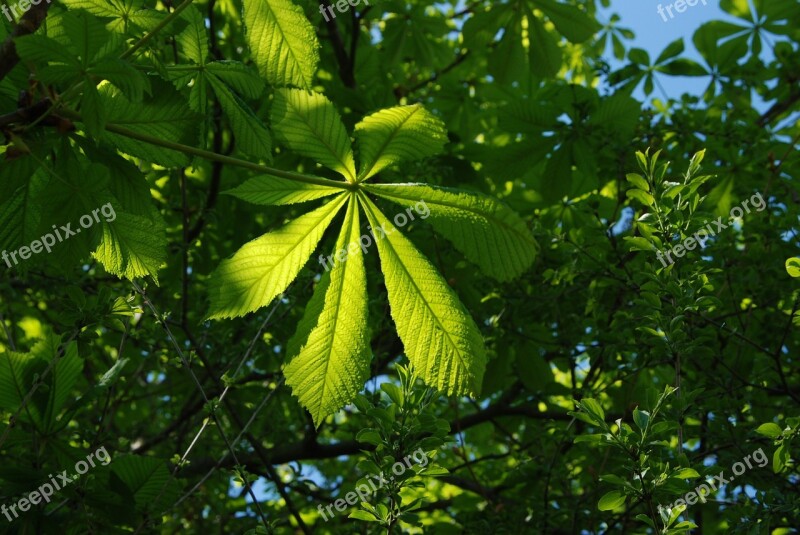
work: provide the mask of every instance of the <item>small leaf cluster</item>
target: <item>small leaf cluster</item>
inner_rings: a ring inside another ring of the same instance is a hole
[[[372,399],[362,394],[358,395],[354,402],[359,411],[365,415],[369,423],[356,436],[356,440],[373,448],[357,465],[357,469],[366,475],[355,484],[369,486],[370,476],[381,475],[386,481],[384,486],[379,489],[372,503],[361,502],[360,509],[353,512],[349,517],[376,523],[390,531],[398,522],[416,526],[420,518],[412,512],[424,504],[420,492],[427,487],[422,476],[437,476],[447,474],[447,470],[434,462],[437,453],[444,445],[450,430],[448,422],[435,416],[435,391],[423,385],[409,367],[398,365],[396,369],[400,385],[387,381],[380,385],[383,396],[376,392]],[[424,461],[417,463],[417,455],[424,453]],[[397,467],[403,466],[402,473]]]
[[[773,455],[773,469],[774,473],[789,472],[796,466],[796,459],[792,457],[791,452],[792,443],[800,434],[800,418],[796,417],[786,418],[786,424],[784,428],[772,422],[765,423],[759,426],[756,430],[757,433],[773,440],[777,448]]]
[[[681,505],[675,508],[657,508],[656,498],[677,496],[685,491],[685,485],[682,480],[701,477],[697,471],[688,467],[673,467],[659,460],[670,447],[670,443],[661,437],[674,428],[674,422],[657,420],[669,397],[677,391],[674,387],[666,386],[650,411],[634,408],[632,417],[635,428],[619,418],[612,427],[605,420],[605,413],[600,403],[593,398],[585,398],[575,402],[578,410],[568,413],[577,419],[597,429],[600,433],[579,435],[575,438],[574,443],[586,442],[614,449],[621,453],[622,462],[621,467],[633,476],[627,480],[614,474],[601,475],[599,479],[617,488],[604,494],[598,502],[598,510],[603,511],[618,510],[632,500],[635,505],[643,503],[649,514],[640,514],[636,517],[662,535],[685,533],[697,527],[692,521],[676,522],[686,506]]]

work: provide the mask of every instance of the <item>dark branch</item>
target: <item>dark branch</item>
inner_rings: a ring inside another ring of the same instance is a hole
[[[14,42],[14,38],[35,33],[45,19],[51,3],[49,2],[42,2],[37,5],[32,6],[30,10],[26,12],[12,31],[11,35],[0,45],[0,82],[16,66],[20,59],[17,53]]]

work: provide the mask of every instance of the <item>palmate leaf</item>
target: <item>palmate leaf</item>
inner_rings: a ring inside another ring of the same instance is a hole
[[[222,261],[210,277],[208,283],[210,302],[209,319],[241,316],[267,305],[278,295],[286,289],[302,268],[317,245],[327,227],[347,199],[344,193],[323,206],[290,222],[277,231],[268,233],[244,245],[230,258]]]
[[[277,86],[292,85],[310,90],[319,60],[319,42],[313,27],[305,16],[302,9],[289,0],[244,0],[244,20],[247,31],[247,39],[253,59],[260,73],[271,84]]]
[[[317,425],[327,416],[353,400],[363,386],[369,374],[370,355],[367,322],[367,301],[365,269],[361,250],[358,246],[360,231],[358,205],[355,196],[351,194],[346,218],[336,245],[336,251],[347,249],[349,244],[356,244],[354,254],[348,255],[345,262],[336,262],[324,284],[319,284],[315,290],[315,298],[309,307],[312,316],[303,319],[299,329],[305,331],[310,323],[315,324],[308,334],[302,333],[299,338],[306,338],[302,348],[284,369],[287,383],[302,405],[308,409]],[[324,295],[324,304],[319,311],[320,298],[316,294]]]
[[[29,353],[22,353],[11,351],[0,353],[0,408],[15,412],[21,407],[32,388],[38,376],[43,378],[43,387],[37,390],[25,406],[23,414],[44,431],[51,430],[57,418],[68,399],[83,368],[83,360],[78,356],[77,343],[73,341],[64,347],[62,356],[51,366],[48,374],[44,377],[44,372],[58,354],[61,344],[61,337],[49,332],[34,344]]]
[[[378,248],[392,315],[409,360],[427,384],[450,395],[479,395],[486,362],[484,342],[477,326],[456,295],[429,260],[417,250],[411,242],[395,229],[375,205],[364,194],[359,196],[372,228],[386,228],[387,236],[377,240]]]
[[[437,232],[443,235],[470,260],[479,266],[483,272],[501,281],[510,280],[518,276],[531,266],[537,254],[538,246],[523,220],[512,210],[497,200],[475,193],[420,184],[382,184],[364,186],[369,191],[403,206],[412,207],[423,201],[430,211],[429,221]]]
[[[402,106],[385,109],[368,116],[356,125],[355,136],[359,146],[360,166],[357,180],[362,181],[373,176],[388,166],[399,161],[420,159],[439,153],[447,142],[447,132],[443,123],[419,104],[408,106]]]
[[[350,139],[338,113],[331,102],[322,94],[293,89],[278,89],[275,94],[271,117],[274,131],[294,151],[311,158],[323,165],[342,174],[350,182],[355,182],[355,167]]]
[[[143,2],[140,0],[119,2],[106,0],[61,0],[72,10],[84,10],[96,16],[113,20],[106,24],[106,29],[119,34],[126,33],[131,25],[147,32],[163,20],[164,14],[152,9],[142,9]]]
[[[145,510],[149,508],[160,510],[168,504],[173,503],[180,493],[180,487],[176,480],[170,477],[166,462],[156,458],[127,455],[115,457],[110,467],[114,474],[123,482],[134,498],[136,510]]]
[[[223,194],[230,195],[251,203],[262,205],[285,205],[305,202],[340,193],[342,189],[321,185],[303,183],[270,176],[259,176],[249,180],[234,189],[223,192]]]

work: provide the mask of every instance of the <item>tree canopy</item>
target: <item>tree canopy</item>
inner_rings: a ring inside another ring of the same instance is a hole
[[[755,534],[788,535],[800,530],[797,459],[800,428],[800,257],[798,253],[800,92],[800,3],[795,0],[719,0],[726,18],[703,23],[692,35],[679,35],[657,55],[640,48],[612,0],[337,1],[330,5],[296,0],[51,0],[0,4],[0,490],[0,533],[340,533]],[[663,30],[675,14],[688,18],[701,0],[679,0],[653,9],[652,26]],[[704,90],[666,93],[663,80],[691,80]]]

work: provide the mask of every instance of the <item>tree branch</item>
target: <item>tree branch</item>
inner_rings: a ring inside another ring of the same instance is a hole
[[[15,38],[35,33],[45,19],[51,3],[49,2],[41,2],[37,5],[33,5],[22,17],[19,22],[13,29],[11,33],[0,46],[0,82],[16,66],[20,59],[17,53],[14,41]]]

